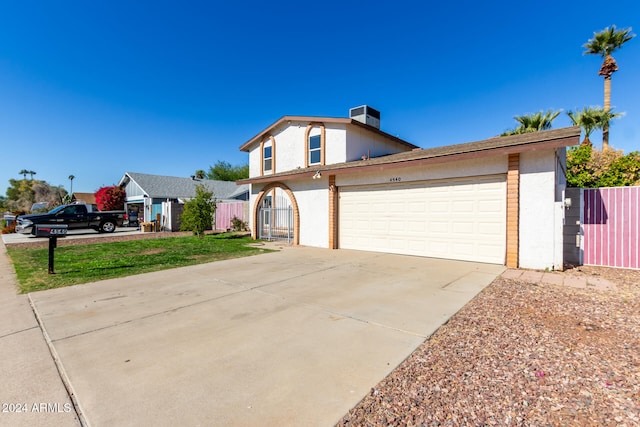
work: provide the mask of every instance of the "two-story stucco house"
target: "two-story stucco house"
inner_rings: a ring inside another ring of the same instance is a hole
[[[249,153],[250,178],[240,182],[251,184],[250,198],[251,206],[250,224],[254,238],[282,238],[296,244],[335,249],[341,248],[494,263],[515,267],[562,269],[562,231],[564,215],[565,147],[579,143],[580,129],[576,127],[504,137],[442,147],[423,149],[380,130],[380,113],[367,106],[350,109],[350,118],[284,116],[242,145],[240,149]]]

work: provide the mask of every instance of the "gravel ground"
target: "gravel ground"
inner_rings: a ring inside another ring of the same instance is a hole
[[[580,266],[563,274],[599,276],[617,284],[617,290],[601,291],[589,288],[581,289],[499,278],[456,314],[386,378],[372,389],[369,394],[339,422],[341,426],[640,426],[640,271]]]

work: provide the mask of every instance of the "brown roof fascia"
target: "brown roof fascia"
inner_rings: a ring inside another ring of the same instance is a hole
[[[376,133],[394,141],[394,142],[412,149],[419,147],[392,135],[380,130],[350,118],[335,118],[325,117],[303,116],[283,116],[271,125],[261,132],[253,137],[244,144],[239,147],[240,151],[248,152],[253,145],[260,142],[261,139],[272,132],[277,127],[286,122],[299,122],[322,123],[351,124],[359,126],[368,131]]]
[[[486,140],[468,143],[426,149],[422,149],[369,159],[319,167],[301,169],[237,181],[240,184],[269,182],[279,180],[287,180],[307,177],[311,177],[318,171],[337,175],[347,173],[376,171],[394,169],[406,167],[409,162],[413,166],[418,166],[485,157],[489,155],[503,155],[578,145],[580,141],[580,127],[569,127],[556,130],[543,131],[517,135],[491,138]]]

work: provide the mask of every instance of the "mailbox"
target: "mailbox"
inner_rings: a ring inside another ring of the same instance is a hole
[[[41,224],[35,224],[35,237],[49,237],[64,238],[67,234],[67,230],[68,226],[65,224],[47,224],[49,225]]]

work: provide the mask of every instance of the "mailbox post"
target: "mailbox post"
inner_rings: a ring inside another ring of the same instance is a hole
[[[50,225],[35,225],[35,237],[47,237],[49,240],[48,267],[48,274],[54,274],[54,250],[57,246],[57,238],[62,238],[66,237],[67,233],[67,225],[61,224],[54,224]]]

